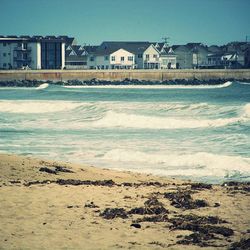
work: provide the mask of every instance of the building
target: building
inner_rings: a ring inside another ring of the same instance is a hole
[[[65,68],[68,69],[87,69],[87,58],[88,54],[84,47],[79,45],[68,45],[65,51]]]
[[[104,41],[93,53],[89,53],[88,60],[87,64],[90,69],[157,69],[172,68],[176,68],[176,56],[172,50],[163,43],[159,43],[141,42],[136,42],[127,41],[129,42]]]
[[[61,36],[57,37],[53,36],[32,36],[34,37],[26,36],[19,36],[21,37],[13,36],[0,36],[0,69],[22,69],[26,68],[35,69],[63,69],[65,66],[65,46],[66,42],[73,41],[73,38],[69,38],[66,36]]]
[[[176,55],[171,47],[169,47],[167,43],[153,43],[154,47],[158,50],[159,54],[159,69],[175,69],[176,67]]]

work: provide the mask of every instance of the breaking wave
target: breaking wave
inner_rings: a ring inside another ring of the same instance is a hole
[[[49,84],[48,83],[44,83],[42,84],[36,88],[38,90],[45,89],[49,87]]]
[[[213,89],[229,87],[231,84],[232,86],[232,82],[228,81],[223,84],[209,85],[210,84],[198,85],[175,85],[177,84],[170,85],[172,84],[164,85],[165,84],[159,85],[131,85],[98,85],[92,86],[86,85],[82,86],[76,85],[67,86],[63,86],[64,88],[71,89],[91,88],[103,88],[126,89],[138,89],[136,88],[143,89]]]
[[[82,104],[75,102],[55,101],[0,101],[0,110],[1,112],[14,113],[43,113],[56,112],[67,111],[78,107]]]
[[[244,105],[244,112],[241,116],[237,117],[228,118],[208,119],[202,119],[178,118],[164,117],[148,116],[132,114],[121,113],[117,113],[112,111],[108,111],[105,117],[97,121],[92,124],[96,127],[117,127],[143,129],[166,129],[197,128],[220,127],[236,123],[244,122],[249,120],[250,114],[250,104]]]
[[[103,157],[104,160],[108,160],[114,162],[121,162],[126,163],[133,170],[141,170],[140,167],[142,164],[146,166],[142,167],[148,172],[164,175],[197,176],[206,176],[229,177],[234,175],[237,173],[242,176],[246,176],[250,174],[250,158],[244,158],[240,156],[236,156],[220,155],[210,153],[202,152],[191,154],[167,154],[169,153],[161,154],[147,153],[143,152],[128,150],[116,149],[107,152]]]

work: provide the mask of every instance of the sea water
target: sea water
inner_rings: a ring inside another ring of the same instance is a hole
[[[227,180],[250,181],[250,84],[241,82],[228,82],[220,85],[178,86],[80,86],[57,86],[46,84],[36,88],[0,88],[0,152],[13,153],[23,155],[30,155],[47,159],[67,161],[121,170],[127,170],[215,183],[219,183]]]

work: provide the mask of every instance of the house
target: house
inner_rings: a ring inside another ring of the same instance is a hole
[[[206,67],[208,63],[207,59],[208,53],[207,47],[205,46],[201,43],[188,43],[185,45],[176,45],[172,46],[173,51],[176,55],[176,68],[188,69],[193,68],[199,68]]]
[[[88,53],[84,47],[85,46],[75,45],[68,45],[65,51],[65,68],[68,69],[87,69],[87,59]]]
[[[176,68],[179,69],[189,69],[193,67],[193,54],[190,48],[184,45],[174,45],[173,44],[172,49],[176,56]]]
[[[223,64],[224,68],[243,68],[245,65],[245,59],[244,54],[239,52],[234,52],[236,53],[227,53],[223,55],[221,59]]]
[[[37,69],[63,69],[65,66],[65,52],[66,36],[57,37],[53,36],[32,36],[34,37],[26,36],[0,36],[0,69],[20,69],[24,68]]]
[[[176,68],[176,56],[173,51],[163,43],[159,43],[141,42],[133,42],[129,41],[127,42],[105,41],[92,53],[89,54],[88,59],[88,67],[91,69],[153,69]]]
[[[165,43],[154,43],[155,48],[159,51],[159,68],[162,69],[175,69],[176,67],[176,55],[171,47],[170,47]]]
[[[89,54],[88,63],[89,68],[92,69],[96,68],[97,69],[126,69],[143,68],[144,64],[144,59],[145,55],[143,55],[144,51],[151,45],[149,42],[123,42],[109,41],[105,41],[92,53]]]
[[[192,54],[192,68],[202,68],[207,67],[208,61],[207,62],[208,51],[207,47],[201,43],[187,43],[186,45],[190,50]]]

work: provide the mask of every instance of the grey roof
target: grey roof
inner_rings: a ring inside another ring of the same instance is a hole
[[[120,49],[123,49],[128,51],[134,54],[141,54],[152,44],[148,42],[136,41],[105,41],[98,47],[95,53],[97,55],[107,55],[111,54],[116,51]]]
[[[95,46],[87,45],[82,47],[86,50],[84,51],[87,51],[88,54],[91,54],[95,52],[99,46]]]

